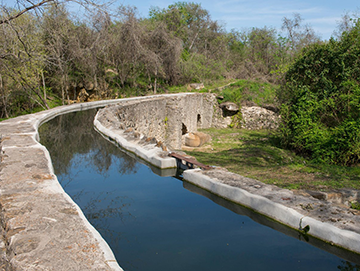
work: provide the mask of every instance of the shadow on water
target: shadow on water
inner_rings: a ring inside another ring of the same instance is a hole
[[[245,254],[252,249],[263,250],[258,247],[270,247],[275,246],[275,250],[282,251],[273,244],[261,244],[265,228],[261,228],[257,238],[254,242],[259,244],[247,244],[247,248],[241,248],[239,244],[250,238],[246,236],[235,236],[240,235],[237,222],[229,229],[227,225],[229,219],[238,219],[222,214],[217,208],[215,212],[208,209],[214,206],[203,202],[202,197],[197,197],[193,199],[197,194],[209,199],[216,204],[240,216],[246,216],[256,223],[250,222],[252,228],[258,228],[257,223],[302,241],[297,243],[308,243],[315,247],[328,252],[344,260],[327,257],[331,260],[333,268],[336,261],[336,269],[345,271],[360,270],[360,256],[328,244],[317,239],[302,235],[297,231],[289,228],[240,205],[233,203],[204,190],[185,181],[181,182],[184,188],[192,193],[179,192],[179,195],[172,194],[163,186],[178,185],[173,178],[159,178],[154,182],[149,180],[152,178],[140,163],[145,164],[155,174],[162,177],[173,176],[182,181],[182,172],[175,169],[163,170],[157,168],[138,158],[131,153],[127,153],[102,138],[93,128],[92,120],[97,110],[88,110],[57,117],[51,121],[42,125],[39,130],[41,142],[50,152],[55,172],[65,190],[81,208],[89,221],[102,235],[110,245],[121,265],[125,264],[125,270],[140,270],[141,262],[145,265],[144,270],[169,270],[169,266],[174,270],[182,270],[189,266],[195,270],[204,270],[203,263],[196,269],[195,264],[189,265],[193,261],[207,257],[205,262],[209,262],[208,270],[219,270],[219,267],[211,266],[211,261],[221,256],[215,256],[208,250],[213,244],[212,240],[219,237],[211,235],[203,237],[202,245],[196,250],[189,244],[198,236],[223,224],[222,231],[235,232],[233,238],[237,240],[237,249],[231,253],[224,251],[225,255],[221,257],[231,264],[234,258],[239,257],[240,250]],[[186,227],[190,228],[184,238],[179,235],[173,242],[180,247],[186,238],[192,241],[184,244],[180,252],[169,254],[172,248],[165,249],[165,258],[154,259],[158,252],[153,256],[150,251],[163,242],[158,239],[152,239],[153,229],[160,230],[161,238],[172,240],[173,236],[168,235],[167,231],[178,230],[177,234],[184,231]],[[247,269],[246,263],[252,256],[244,256],[236,260],[242,262],[242,268],[237,270],[280,270],[276,264],[280,265],[281,258],[276,262],[275,267],[269,267],[265,264],[257,269],[253,266],[259,261],[254,259],[251,269]],[[151,213],[150,220],[142,221],[144,216],[149,216],[149,206],[158,200],[160,194],[152,194],[153,189],[157,193],[161,191],[165,196],[154,207],[155,213]],[[196,218],[208,212],[207,217],[202,220],[209,221],[224,218],[222,222],[201,224],[196,227]],[[181,266],[173,267],[173,262],[184,256],[188,250],[192,252]],[[171,209],[180,200],[185,201],[179,211]],[[139,213],[138,201],[145,201],[145,210]],[[201,205],[205,208],[198,213],[191,213]],[[271,257],[279,257],[272,251],[264,252]],[[184,214],[187,221],[178,220],[178,216]],[[144,246],[145,239],[150,239],[149,244]],[[160,261],[168,268],[160,268]],[[159,219],[162,223],[154,222],[155,217]],[[279,242],[279,246],[284,245],[285,241]],[[135,188],[129,188],[136,182]],[[166,210],[157,210],[163,206]],[[133,229],[135,233],[126,233]],[[320,252],[308,252],[317,255]],[[306,268],[310,264],[303,266],[295,266]],[[138,226],[145,223],[145,228]],[[179,230],[177,225],[183,225]],[[155,267],[151,268],[152,263]]]

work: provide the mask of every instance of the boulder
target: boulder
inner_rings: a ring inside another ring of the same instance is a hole
[[[192,147],[199,147],[201,142],[200,137],[196,135],[193,133],[189,133],[185,135],[185,146]]]
[[[239,108],[238,105],[232,102],[225,102],[223,103],[222,103],[218,106],[222,109],[222,113],[223,117],[233,116],[239,112]]]
[[[204,133],[200,132],[196,132],[194,133],[189,133],[185,135],[185,146],[192,147],[199,147],[211,140],[211,137],[208,135]]]
[[[272,111],[266,109],[261,107],[255,106],[251,106],[253,107],[242,107],[241,111],[242,113],[242,122],[241,127],[245,129],[253,130],[266,129],[275,129],[279,126],[280,120],[280,116]]]
[[[188,90],[193,90],[191,89],[199,90],[204,88],[204,84],[202,83],[193,83],[188,85]]]
[[[239,109],[238,105],[232,102],[223,102],[225,103],[221,103],[220,106],[221,109],[224,110],[231,112],[235,112],[234,113],[239,111]]]
[[[194,135],[198,136],[200,140],[200,145],[198,146],[201,146],[206,143],[210,141],[211,139],[210,135],[200,132],[194,132]]]

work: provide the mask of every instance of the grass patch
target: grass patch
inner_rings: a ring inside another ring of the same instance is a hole
[[[213,80],[207,80],[203,82],[205,88],[204,88],[200,90],[191,90],[191,92],[207,92],[211,91],[212,92],[218,88],[231,83],[234,83],[234,81],[238,82],[237,81],[233,79],[229,79],[221,78],[223,79]],[[174,93],[189,92],[188,87],[187,85],[181,85],[179,86],[172,86],[168,88],[168,92],[170,93]]]
[[[275,132],[265,130],[261,131],[253,131],[241,129],[212,129],[201,130],[211,135],[212,140],[210,148],[203,148],[204,151],[187,151],[187,153],[195,157],[201,162],[205,164],[220,166],[226,168],[230,171],[241,175],[259,180],[265,183],[272,184],[289,189],[297,189],[326,190],[343,188],[360,189],[360,167],[348,167],[314,163],[294,154],[294,153],[281,147],[279,138]]]
[[[230,101],[236,103],[240,105],[243,102],[250,102],[257,105],[261,106],[267,104],[273,104],[276,99],[276,92],[279,86],[268,83],[258,81],[248,80],[237,80],[236,82],[232,83],[221,91],[220,93],[224,98],[223,102]]]

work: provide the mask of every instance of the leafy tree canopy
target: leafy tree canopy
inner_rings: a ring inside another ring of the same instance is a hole
[[[328,43],[316,44],[306,47],[301,56],[290,67],[285,77],[286,81],[278,95],[280,100],[283,104],[282,111],[283,124],[282,133],[285,143],[300,153],[317,161],[348,165],[357,164],[360,160],[360,36],[360,20],[358,19],[351,30],[343,33],[339,40],[331,39]]]

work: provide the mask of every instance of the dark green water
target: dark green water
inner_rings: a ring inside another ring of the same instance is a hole
[[[360,256],[337,249],[317,240],[307,240],[296,232],[258,215],[243,207],[226,201],[189,184],[173,177],[161,177],[153,173],[151,168],[128,156],[111,143],[102,138],[93,128],[92,123],[96,110],[91,110],[60,116],[40,127],[39,131],[42,144],[47,147],[51,155],[56,175],[65,190],[82,209],[87,218],[109,244],[122,268],[126,271],[140,270],[153,271],[238,270],[359,270]],[[163,175],[167,172],[157,172]]]

